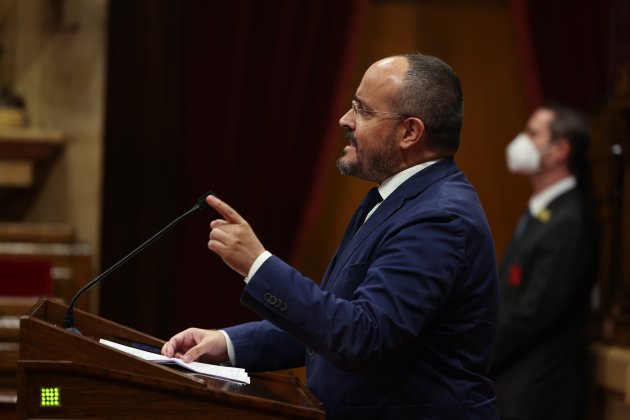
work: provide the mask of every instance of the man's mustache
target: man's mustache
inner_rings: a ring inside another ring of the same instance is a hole
[[[354,144],[356,144],[356,137],[354,133],[354,131],[348,130],[345,135],[345,138],[349,141]]]

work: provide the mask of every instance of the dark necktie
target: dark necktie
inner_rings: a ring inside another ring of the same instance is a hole
[[[383,200],[379,192],[377,187],[373,187],[367,194],[362,201],[352,217],[345,232],[340,246],[340,250],[344,248],[347,243],[348,243],[363,224],[367,215],[377,204]]]
[[[343,253],[344,249],[364,222],[366,217],[373,207],[381,201],[383,200],[378,191],[378,187],[373,187],[364,198],[350,220],[347,227],[341,242],[327,270],[321,287],[326,290],[327,287],[328,277],[334,270],[337,260],[341,255]]]

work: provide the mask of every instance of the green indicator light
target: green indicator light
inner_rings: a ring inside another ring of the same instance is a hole
[[[60,387],[40,387],[40,406],[45,407],[57,407],[61,406],[60,399]]]

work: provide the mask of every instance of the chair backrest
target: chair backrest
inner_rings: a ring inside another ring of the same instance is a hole
[[[52,296],[53,292],[52,265],[50,261],[44,259],[28,258],[16,258],[0,257],[0,296]]]

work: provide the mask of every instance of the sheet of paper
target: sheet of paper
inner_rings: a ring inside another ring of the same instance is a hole
[[[244,369],[196,362],[186,363],[178,358],[172,357],[168,357],[158,354],[149,352],[124,345],[103,339],[99,339],[100,343],[137,357],[144,360],[159,363],[173,363],[197,373],[223,378],[239,382],[250,383],[250,379],[247,373]]]

